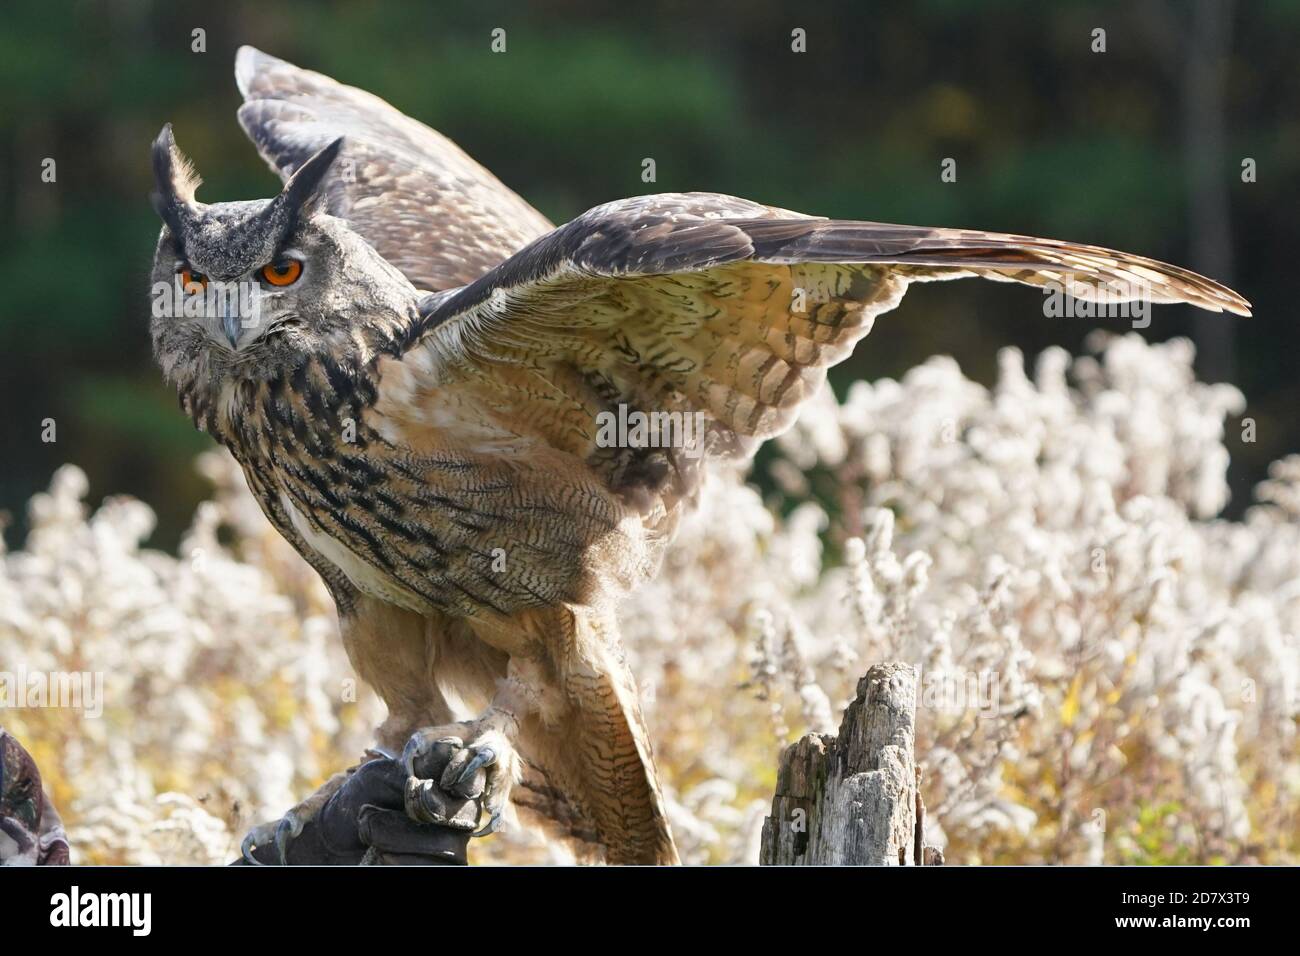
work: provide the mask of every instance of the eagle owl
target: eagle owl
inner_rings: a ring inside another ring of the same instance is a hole
[[[377,742],[412,768],[405,799],[412,817],[432,819],[426,783],[413,774],[421,754],[450,739],[456,752],[437,783],[452,792],[485,785],[492,828],[509,802],[615,863],[672,863],[677,859],[635,683],[618,640],[616,610],[621,596],[653,574],[710,461],[743,457],[790,425],[827,374],[915,282],[972,276],[1063,288],[1078,298],[1136,297],[1248,314],[1248,302],[1213,280],[1142,256],[1030,236],[825,219],[723,195],[699,193],[640,196],[599,205],[557,229],[449,141],[378,98],[246,47],[236,57],[240,124],[285,185],[273,199],[205,204],[195,197],[198,180],[166,127],[153,145],[154,205],[163,222],[152,269],[156,294],[176,293],[150,322],[155,357],[190,419],[233,453],[269,520],[323,578],[333,596],[350,662],[388,705]],[[699,422],[693,441],[610,440],[605,422],[639,412]],[[282,850],[339,782],[341,774],[280,821],[254,830],[245,846],[275,838]]]

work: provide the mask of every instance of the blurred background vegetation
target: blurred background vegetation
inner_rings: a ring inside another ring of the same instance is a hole
[[[534,3],[323,2],[87,0],[71,3],[7,0],[0,17],[0,426],[0,509],[11,511],[10,546],[22,539],[22,505],[63,461],[77,462],[91,477],[91,500],[122,491],[141,497],[159,511],[155,545],[172,548],[205,489],[192,460],[209,442],[191,429],[150,363],[146,275],[159,225],[149,207],[148,144],[167,120],[207,181],[199,196],[210,201],[271,195],[279,186],[235,124],[234,50],[245,42],[379,95],[448,135],[557,223],[599,202],[644,192],[711,190],[836,217],[1026,232],[1120,247],[1199,269],[1232,285],[1255,303],[1255,319],[1203,316],[1186,307],[1158,309],[1145,335],[1195,337],[1201,377],[1242,387],[1258,432],[1252,445],[1230,431],[1236,510],[1270,461],[1299,448],[1296,315],[1288,291],[1299,246],[1300,74],[1295,65],[1300,6],[1296,0],[1133,0],[1123,3],[937,0],[898,2],[604,4],[586,0]],[[1012,343],[1031,355],[1054,343],[1076,352],[1091,327],[1128,323],[1043,318],[1037,293],[995,283],[950,283],[922,289],[885,319],[832,381],[896,375],[935,352],[954,354],[973,378],[992,380],[997,348]],[[791,52],[791,29],[807,30],[807,53]],[[940,182],[940,162],[957,159],[957,182]],[[491,52],[490,32],[507,30],[507,53]],[[1241,182],[1244,157],[1257,161],[1258,183]],[[640,180],[644,157],[656,159],[657,183]],[[206,30],[206,53],[191,52],[191,30]],[[57,182],[41,182],[42,160],[57,161]],[[1106,29],[1106,53],[1091,50],[1096,27]],[[46,418],[57,422],[57,442],[41,441]]]

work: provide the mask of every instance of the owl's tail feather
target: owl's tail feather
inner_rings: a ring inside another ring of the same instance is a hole
[[[618,646],[617,633],[606,633],[613,623],[578,615],[577,637],[566,665],[564,688],[573,706],[571,714],[575,770],[582,776],[578,788],[605,851],[606,863],[620,865],[672,865],[680,862],[668,823],[667,814],[654,763],[649,735],[642,716],[635,682]]]

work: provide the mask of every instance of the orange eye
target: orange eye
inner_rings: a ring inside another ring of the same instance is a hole
[[[287,286],[292,284],[300,277],[302,270],[302,265],[300,261],[293,259],[288,259],[262,267],[261,275],[264,280],[274,286]]]
[[[188,267],[183,267],[180,272],[182,281],[182,287],[186,294],[196,294],[205,289],[208,281],[206,276],[192,270]]]

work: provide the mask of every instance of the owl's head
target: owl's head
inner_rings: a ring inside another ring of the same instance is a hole
[[[164,223],[153,261],[151,332],[155,354],[168,380],[179,387],[219,389],[232,380],[260,380],[285,369],[307,353],[350,347],[354,330],[388,331],[410,320],[417,295],[410,283],[342,220],[327,214],[327,175],[343,144],[337,139],[306,161],[273,199],[205,204],[194,198],[200,179],[176,146],[169,124],[154,142],[152,156],[156,187],[151,201]]]

